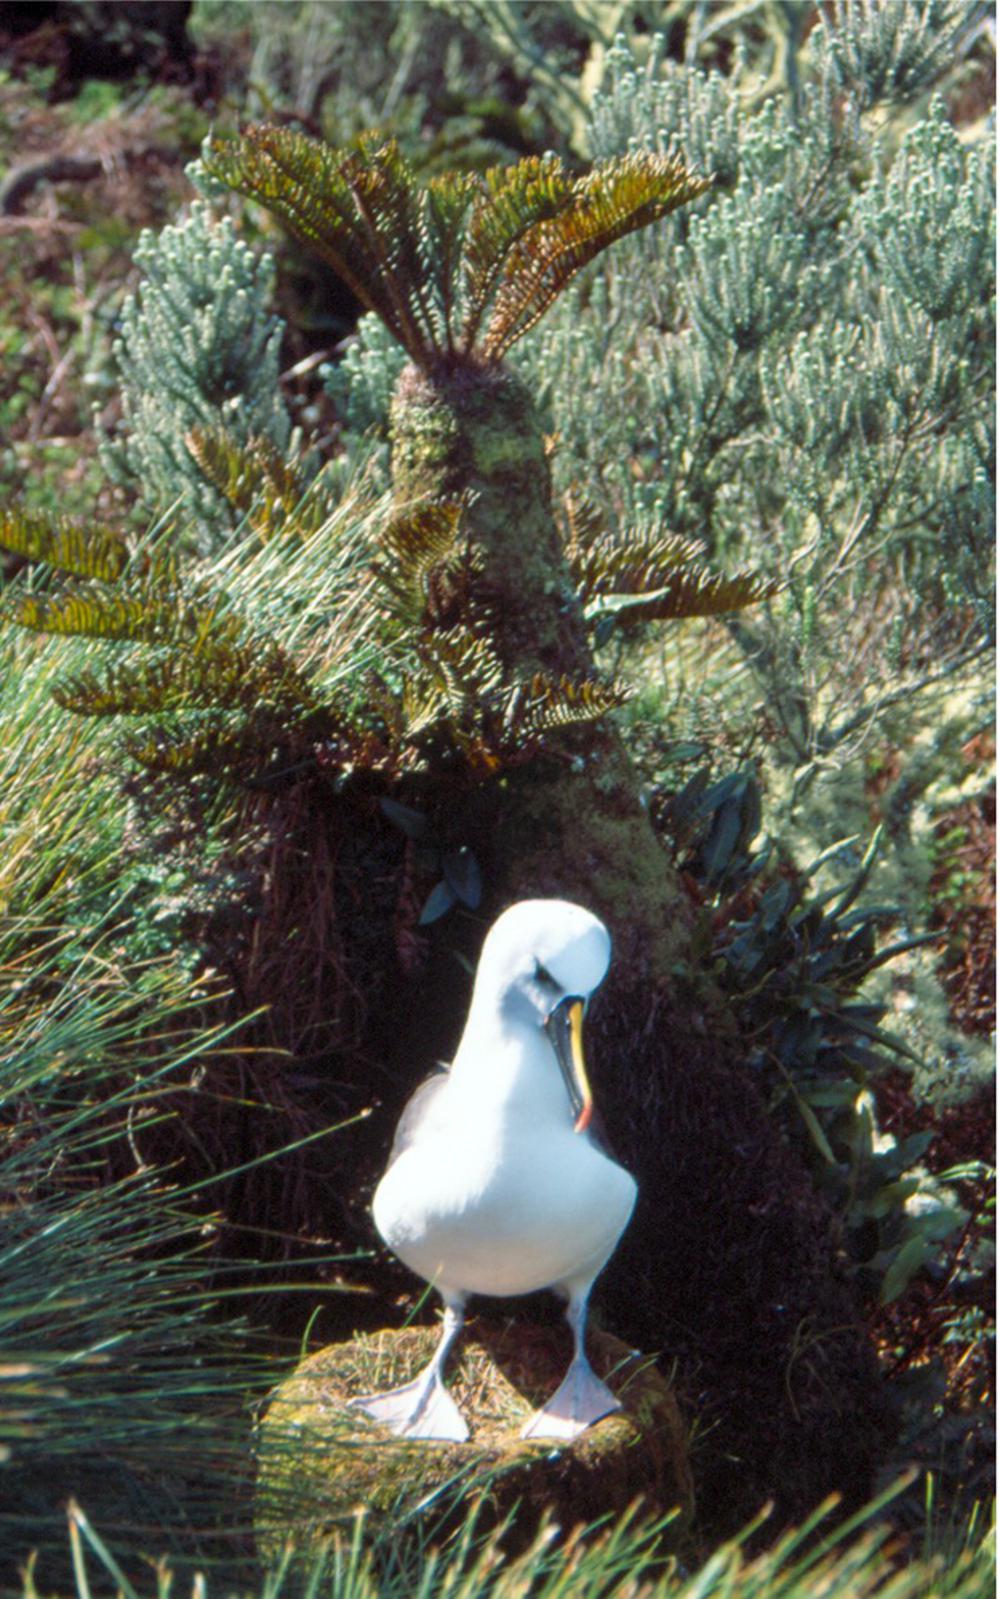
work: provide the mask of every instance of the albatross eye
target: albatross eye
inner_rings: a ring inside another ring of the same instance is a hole
[[[542,964],[536,958],[535,965],[535,980],[543,986],[556,991],[560,990],[561,985],[556,981]]]

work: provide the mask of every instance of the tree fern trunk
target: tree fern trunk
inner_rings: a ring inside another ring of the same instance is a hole
[[[463,502],[469,539],[478,552],[494,616],[490,642],[513,677],[542,672],[579,679],[595,673],[582,615],[563,556],[552,507],[550,473],[543,434],[532,397],[520,379],[505,369],[461,366],[428,375],[409,366],[399,381],[392,412],[392,467],[394,491],[402,505],[435,501]],[[494,817],[500,875],[493,885],[497,902],[538,895],[564,895],[584,901],[614,927],[617,947],[657,980],[676,975],[691,937],[691,907],[683,898],[640,799],[638,777],[616,730],[606,723],[566,732],[560,758],[515,771],[505,780],[503,799]]]

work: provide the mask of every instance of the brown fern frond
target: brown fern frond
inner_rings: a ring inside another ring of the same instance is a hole
[[[518,339],[530,330],[577,273],[613,242],[666,216],[669,212],[701,196],[711,185],[711,179],[697,177],[675,156],[638,150],[598,165],[571,185],[569,202],[552,215],[525,229],[509,250],[498,283],[492,312],[482,344],[482,353],[489,362],[499,362]]]
[[[250,125],[237,141],[214,140],[202,158],[208,173],[270,209],[299,241],[323,256],[367,308],[376,312],[417,365],[429,370],[446,354],[496,362],[529,330],[578,271],[611,243],[704,193],[710,181],[694,176],[677,157],[638,151],[599,165],[583,178],[571,179],[555,157],[532,157],[484,175],[446,174],[422,187],[395,142],[366,136],[345,152],[283,127]]]
[[[622,685],[603,683],[589,679],[578,681],[564,675],[557,678],[535,673],[530,680],[517,684],[510,690],[504,710],[504,723],[507,740],[537,741],[543,734],[570,726],[595,721],[626,702],[629,693]]]
[[[444,631],[478,620],[485,630],[491,614],[491,598],[483,579],[483,553],[468,542],[461,525],[461,507],[449,504],[429,504],[394,518],[380,535],[381,553],[372,561],[372,569],[381,586],[387,610],[408,627]]]
[[[86,715],[158,715],[187,710],[212,709],[251,712],[264,708],[298,717],[314,713],[317,708],[311,685],[282,649],[256,641],[217,645],[210,641],[198,652],[172,650],[152,660],[109,664],[102,672],[90,669],[63,678],[54,686],[53,697],[66,708]]]
[[[423,745],[432,733],[439,732],[448,720],[446,697],[439,675],[420,669],[408,676],[399,701],[400,719],[398,740],[401,747],[414,747]]]
[[[421,239],[425,261],[431,263],[438,295],[443,339],[450,352],[454,347],[454,332],[457,320],[461,279],[460,272],[466,236],[466,222],[480,182],[474,173],[448,173],[431,179],[422,197]]]
[[[488,642],[463,626],[446,630],[437,629],[425,636],[418,645],[423,664],[443,695],[445,705],[452,716],[461,717],[489,704],[498,693],[504,681],[504,671],[502,663]]]
[[[174,720],[128,732],[123,741],[127,754],[149,770],[187,776],[203,774],[222,775],[247,786],[269,786],[301,776],[303,770],[319,774],[330,768],[340,780],[354,769],[366,772],[381,770],[390,778],[399,774],[399,761],[378,737],[357,724],[335,706],[325,705],[297,719],[288,716],[278,705],[261,703],[248,716],[242,707],[230,712],[215,706],[191,719]]]
[[[227,775],[238,781],[245,781],[260,772],[266,763],[259,731],[251,726],[234,726],[226,719],[199,727],[196,731],[165,727],[147,728],[126,734],[122,745],[129,756],[148,771],[179,777],[191,777],[204,774]]]
[[[747,569],[728,576],[716,573],[706,565],[704,546],[681,536],[634,530],[616,536],[609,533],[602,511],[586,497],[570,493],[560,507],[564,541],[564,554],[587,622],[624,625],[697,616],[725,614],[771,597],[781,586],[775,581]]]
[[[461,337],[462,349],[471,350],[505,271],[510,254],[528,232],[562,213],[574,200],[573,182],[555,156],[527,158],[512,166],[491,168],[480,181],[480,192],[470,214],[465,241],[463,265],[464,292],[467,311]]]
[[[128,550],[121,536],[106,527],[91,527],[65,517],[56,517],[18,505],[0,509],[0,546],[31,561],[39,561],[69,575],[112,583],[121,575],[129,560]]]
[[[585,609],[604,596],[639,595],[668,585],[679,570],[703,568],[705,555],[704,547],[680,536],[632,532],[616,537],[605,531],[600,515],[584,506],[570,523],[570,539],[564,551],[579,598]]]
[[[426,598],[431,575],[435,570],[455,557],[459,550],[461,508],[453,504],[427,504],[416,507],[390,519],[380,535],[381,552],[372,562],[372,569],[391,592],[420,605]]]
[[[732,575],[718,574],[699,566],[678,568],[662,587],[643,594],[611,594],[597,599],[584,610],[587,621],[596,621],[603,617],[613,617],[618,625],[707,616],[719,616],[743,609],[773,596],[781,588],[777,582],[752,571],[738,572]]]
[[[173,573],[172,561],[152,560],[141,577],[124,588],[95,583],[77,588],[67,588],[54,595],[16,594],[3,612],[8,620],[31,631],[157,645],[173,643],[197,650],[210,638],[217,645],[236,642],[243,628],[236,615],[226,613],[223,596],[196,588],[184,589],[164,580],[164,574]]]
[[[79,635],[97,638],[136,641],[159,642],[174,629],[178,613],[169,603],[149,601],[112,592],[102,593],[91,590],[69,590],[54,596],[36,595],[18,595],[6,613],[15,624],[32,631],[62,635]]]
[[[601,507],[587,495],[574,489],[565,494],[555,508],[562,536],[564,556],[573,574],[578,592],[583,598],[587,577],[586,561],[590,551],[608,537],[607,520]]]
[[[236,140],[214,140],[202,158],[208,172],[239,192],[263,204],[282,220],[292,235],[327,261],[367,308],[376,312],[413,360],[422,366],[437,347],[436,320],[429,301],[430,281],[420,248],[421,210],[415,177],[395,141],[360,140],[355,150],[341,151],[287,128],[254,123]]]
[[[780,585],[774,580],[747,569],[730,575],[715,573],[704,562],[704,551],[696,544],[676,536],[646,536],[634,534],[618,542],[605,535],[588,549],[575,551],[570,562],[587,622],[613,621],[618,625],[726,614],[763,601],[777,592]]]

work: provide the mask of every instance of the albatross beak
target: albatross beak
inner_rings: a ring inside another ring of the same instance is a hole
[[[589,1124],[593,1109],[591,1092],[585,1068],[582,1040],[584,1001],[578,996],[567,996],[555,1007],[545,1023],[545,1029],[552,1044],[563,1076],[575,1118],[574,1131],[583,1132]]]

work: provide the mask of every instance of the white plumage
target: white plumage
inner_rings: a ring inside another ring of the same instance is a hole
[[[388,1169],[375,1194],[373,1213],[379,1232],[400,1259],[439,1290],[446,1306],[443,1337],[433,1360],[414,1383],[354,1403],[403,1436],[466,1438],[467,1427],[442,1383],[447,1352],[461,1328],[469,1294],[516,1295],[552,1286],[566,1294],[575,1355],[561,1389],[524,1431],[530,1436],[570,1438],[618,1404],[590,1369],[583,1346],[587,1296],[628,1222],[636,1197],[635,1183],[590,1131],[591,1102],[580,1041],[584,1003],[608,971],[611,944],[605,927],[582,907],[560,900],[533,900],[514,905],[496,921],[483,946],[466,1027],[452,1067],[418,1088],[401,1120]]]

